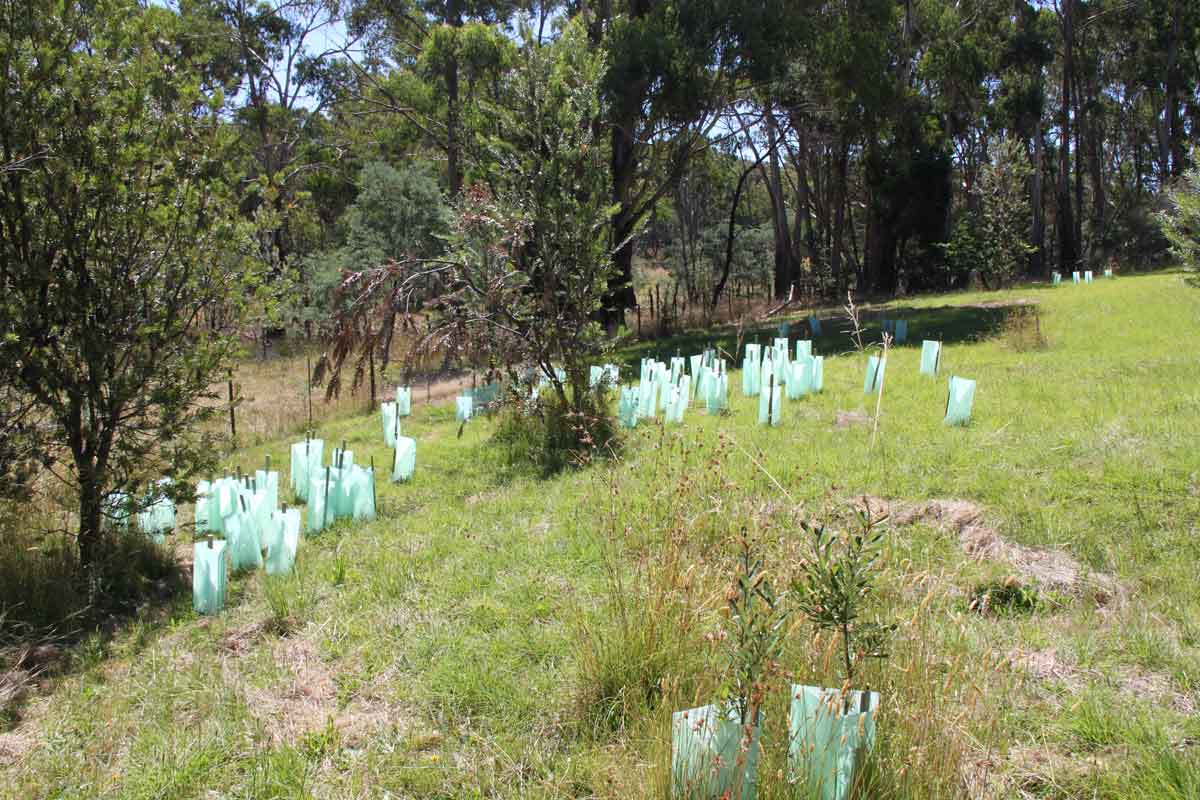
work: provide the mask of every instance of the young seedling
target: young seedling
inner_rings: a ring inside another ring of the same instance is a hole
[[[728,649],[729,662],[726,682],[723,688],[726,700],[736,709],[743,725],[758,725],[762,706],[772,680],[776,676],[786,637],[786,623],[791,610],[785,601],[787,592],[777,593],[773,588],[763,561],[754,545],[743,530],[740,540],[736,575],[726,593],[728,620],[724,636]]]
[[[864,661],[870,658],[886,658],[885,644],[897,625],[863,620],[863,615],[871,605],[879,572],[879,559],[884,532],[878,529],[887,516],[873,516],[868,505],[857,512],[858,528],[853,534],[840,535],[827,529],[824,524],[800,523],[810,549],[791,585],[794,607],[818,629],[837,632],[841,641],[845,683],[851,685]]]

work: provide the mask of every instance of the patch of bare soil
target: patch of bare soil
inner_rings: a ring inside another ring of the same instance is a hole
[[[1197,701],[1193,695],[1177,691],[1169,676],[1162,673],[1146,671],[1136,667],[1127,667],[1121,671],[1118,677],[1118,688],[1122,692],[1159,705],[1164,705],[1181,714],[1190,715],[1197,713]]]
[[[845,430],[856,425],[870,425],[870,416],[861,411],[836,411],[833,427],[836,430]]]
[[[1042,589],[1073,595],[1091,594],[1098,606],[1106,606],[1125,599],[1125,591],[1116,579],[1104,573],[1086,570],[1079,562],[1066,552],[1056,549],[1031,548],[1006,540],[985,519],[983,509],[973,502],[953,499],[938,499],[913,503],[875,498],[862,498],[859,502],[869,506],[874,516],[887,516],[892,525],[899,526],[926,524],[956,534],[965,553],[974,559],[1007,562],[1026,580]]]
[[[372,694],[369,689],[359,692],[344,706],[339,703],[334,670],[321,657],[314,644],[304,639],[282,639],[275,649],[274,655],[277,665],[284,669],[289,678],[270,688],[246,688],[247,701],[255,716],[262,721],[273,745],[294,744],[308,734],[317,733],[331,727],[336,731],[344,745],[356,746],[390,727],[403,727],[404,721],[397,708]]]
[[[1149,671],[1136,667],[1123,667],[1117,675],[1115,688],[1123,694],[1161,706],[1168,707],[1181,714],[1194,714],[1197,709],[1196,699],[1192,695],[1177,690],[1169,676],[1164,673]],[[1086,681],[1104,680],[1104,676],[1099,671],[1080,668],[1053,648],[1049,648],[1029,651],[1017,648],[1009,654],[1009,663],[1014,667],[1039,680],[1061,682],[1072,692],[1080,690]]]

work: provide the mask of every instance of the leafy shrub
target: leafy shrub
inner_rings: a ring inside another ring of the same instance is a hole
[[[558,393],[544,392],[538,399],[526,402],[511,402],[504,405],[501,419],[494,440],[506,449],[507,460],[511,466],[531,466],[543,475],[555,474],[569,467],[584,466],[598,457],[607,457],[616,453],[619,446],[617,423],[609,408],[605,391],[586,390],[581,399],[564,400]]]
[[[1034,613],[1040,608],[1041,602],[1037,588],[1024,585],[1014,578],[1010,578],[986,582],[975,587],[971,594],[969,604],[970,609],[984,616],[1010,616]]]
[[[1170,241],[1173,253],[1179,258],[1184,265],[1195,271],[1200,265],[1200,169],[1193,169],[1183,176],[1168,193],[1169,210],[1160,217],[1163,232]]]

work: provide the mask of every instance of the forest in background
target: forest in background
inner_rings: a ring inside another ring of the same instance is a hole
[[[302,287],[294,319],[317,320],[339,269],[361,269],[438,246],[417,231],[436,231],[431,191],[452,208],[466,187],[487,183],[497,159],[489,104],[503,103],[501,79],[528,48],[557,38],[566,19],[578,16],[587,30],[586,46],[604,55],[603,116],[592,123],[607,152],[620,305],[647,304],[641,267],[694,307],[715,304],[729,287],[786,297],[792,286],[811,295],[887,294],[964,286],[974,271],[987,286],[1117,261],[1128,268],[1159,263],[1168,249],[1155,221],[1163,188],[1187,169],[1200,115],[1200,8],[1183,0],[1011,2],[925,0],[612,2],[357,0],[353,2],[181,0],[176,7],[183,46],[202,48],[205,87],[225,97],[216,112],[235,139],[241,210],[259,226],[261,259]]]

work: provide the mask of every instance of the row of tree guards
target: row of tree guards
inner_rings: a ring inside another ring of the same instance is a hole
[[[251,475],[238,472],[216,480],[201,481],[197,487],[196,530],[209,536],[195,547],[194,606],[199,613],[217,613],[223,606],[229,565],[234,571],[267,567],[268,574],[283,574],[292,569],[299,541],[300,512],[278,503],[279,474],[270,470],[269,456],[264,468]],[[324,464],[324,441],[307,434],[304,441],[291,444],[290,482],[295,499],[307,504],[305,531],[316,534],[337,519],[371,520],[376,514],[375,465],[359,466],[345,444],[334,450],[329,464]],[[692,399],[702,402],[710,415],[728,410],[728,363],[711,348],[689,358],[673,357],[669,363],[643,358],[639,384],[621,388],[618,403],[619,423],[629,428],[661,411],[667,424],[680,424]],[[773,426],[781,424],[783,399],[794,400],[823,391],[824,357],[813,354],[811,339],[797,339],[793,356],[786,322],[772,345],[748,344],[742,366],[742,394],[759,397],[758,424]],[[402,436],[400,419],[411,414],[411,387],[397,387],[394,401],[382,403],[380,409],[385,445],[393,449],[391,478],[395,483],[410,480],[416,468],[416,439]],[[158,486],[161,496],[146,501],[137,519],[139,529],[161,542],[175,524],[175,507]],[[949,380],[944,423],[966,425],[971,419],[976,382],[952,375]],[[465,424],[479,409],[495,405],[501,386],[491,382],[456,397],[456,420]],[[887,359],[885,354],[868,358],[863,393],[882,395]],[[926,339],[922,346],[920,373],[933,376],[940,370],[942,343]],[[591,385],[617,385],[620,369],[611,363],[591,367]],[[884,320],[882,327],[901,343],[908,337],[905,320]],[[116,495],[110,500],[115,510],[127,505],[128,498]],[[811,317],[808,328],[819,335],[820,321]]]
[[[215,481],[201,481],[197,488],[196,529],[209,535],[194,546],[193,604],[197,613],[214,614],[223,610],[230,571],[252,570],[265,566],[268,574],[286,574],[293,568],[300,539],[301,519],[299,508],[278,507],[279,473],[271,471],[269,455],[264,470],[257,471],[253,477],[238,472]],[[304,531],[315,535],[340,518],[366,522],[376,518],[376,468],[373,457],[365,467],[354,463],[354,454],[344,442],[332,452],[329,464],[324,463],[325,442],[308,434],[303,441],[290,445],[290,483],[294,498],[307,506]],[[391,477],[395,482],[410,480],[415,469],[416,439],[401,436],[400,419],[411,414],[411,387],[398,387],[394,401],[381,404],[384,440],[393,450]]]
[[[622,426],[633,429],[641,419],[654,418],[660,410],[667,424],[680,424],[691,400],[702,403],[708,414],[720,414],[728,409],[727,361],[710,348],[688,358],[676,356],[666,363],[650,358],[642,359],[639,384],[620,388],[618,418]],[[747,344],[742,367],[742,390],[745,397],[759,397],[757,424],[775,426],[781,425],[783,399],[794,400],[822,392],[824,387],[824,357],[812,354],[812,340],[796,340],[794,357],[791,353],[787,335],[775,339],[772,345]],[[950,379],[944,423],[964,426],[970,422],[976,382],[952,375]],[[864,380],[864,394],[882,395],[887,359],[886,354],[869,356]],[[942,342],[926,339],[922,345],[920,374],[937,376],[941,364]],[[900,342],[907,338],[907,323],[903,320],[887,320],[883,326]]]
[[[1092,270],[1072,271],[1072,283],[1077,285],[1081,283],[1090,284],[1094,282],[1094,275]],[[1056,286],[1061,285],[1063,277],[1062,273],[1058,271],[1052,272],[1052,284]],[[1105,269],[1103,275],[1105,279],[1111,279],[1115,277],[1112,269]]]

